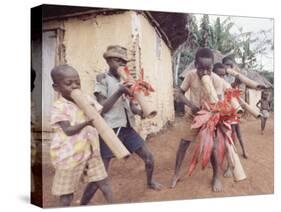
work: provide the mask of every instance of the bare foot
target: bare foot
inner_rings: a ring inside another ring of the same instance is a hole
[[[154,180],[152,180],[148,185],[149,188],[152,189],[157,190],[161,190],[162,189],[162,185],[156,181]]]
[[[215,192],[222,192],[223,190],[223,186],[220,180],[218,179],[220,178],[215,177],[217,178],[213,178],[212,185],[212,190]]]
[[[261,135],[264,135],[264,131],[261,131]]]
[[[179,180],[179,176],[175,175],[174,175],[172,179],[171,188],[175,188],[176,185]]]
[[[232,173],[231,168],[227,168],[224,173],[224,177],[227,178],[229,178],[233,176]]]
[[[245,159],[248,159],[248,154],[245,150],[242,155]]]

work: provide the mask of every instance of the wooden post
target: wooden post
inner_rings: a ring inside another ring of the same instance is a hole
[[[117,158],[122,158],[128,156],[130,153],[116,135],[113,130],[109,127],[105,121],[95,108],[91,105],[83,94],[79,89],[76,89],[71,92],[71,97],[77,105],[85,114],[89,119],[93,119],[93,124],[102,138],[113,153]]]

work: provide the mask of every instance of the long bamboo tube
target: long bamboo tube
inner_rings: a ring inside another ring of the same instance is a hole
[[[238,72],[233,69],[229,68],[228,69],[227,67],[226,72],[229,74],[233,76],[238,77],[238,78],[241,82],[245,84],[249,87],[255,89],[257,88],[259,84],[256,82],[250,79],[242,74]]]
[[[234,148],[233,144],[228,144],[230,143],[226,142],[227,150],[228,150],[229,162],[230,160],[232,166],[232,170],[234,177],[235,181],[239,181],[247,178],[246,177],[246,176],[241,163],[239,157]],[[205,88],[208,95],[209,95],[209,99],[211,103],[216,103],[218,102],[218,98],[217,94],[210,77],[209,75],[204,75],[201,79],[202,82]],[[231,101],[232,106],[238,111],[242,109],[236,98],[233,98]]]
[[[209,75],[204,75],[201,79],[202,82],[206,92],[208,94],[210,103],[214,104],[218,102],[219,101],[217,93],[214,87],[210,77]],[[235,108],[237,113],[243,113],[243,110],[238,101],[236,98],[232,98],[230,102],[233,107]]]
[[[157,115],[157,111],[153,106],[150,102],[149,104],[147,97],[141,92],[133,94],[136,100],[137,100],[141,107],[143,112],[144,117],[147,118],[152,118],[156,116]],[[118,72],[120,76],[124,81],[129,80],[133,80],[130,76],[129,77],[125,71],[124,72],[124,67],[120,67],[119,69],[118,67]]]
[[[203,76],[202,76],[201,80],[205,89],[206,92],[209,97],[209,99],[210,103],[214,104],[218,102],[219,101],[217,93],[214,87],[210,77],[209,75],[205,75]]]
[[[230,102],[232,106],[236,111],[239,115],[240,114],[244,112],[243,108],[242,108],[237,99],[238,98],[232,98]]]
[[[107,124],[100,114],[98,112],[89,102],[83,94],[79,89],[76,89],[71,92],[71,97],[78,106],[85,114],[89,119],[93,119],[93,124],[102,138],[113,153],[117,158],[122,158],[128,156],[130,153],[119,139],[114,132]]]
[[[244,170],[242,166],[241,162],[233,144],[228,144],[230,143],[226,142],[226,145],[228,153],[229,160],[232,170],[233,176],[235,181],[239,181],[243,180],[247,178]]]
[[[262,116],[259,110],[253,107],[252,107],[241,98],[239,100],[242,107],[244,108],[252,115],[256,118],[260,118]]]

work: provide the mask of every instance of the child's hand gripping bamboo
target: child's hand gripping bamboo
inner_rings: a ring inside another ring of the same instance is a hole
[[[92,123],[95,127],[100,135],[117,158],[122,158],[130,154],[129,152],[123,144],[115,134],[113,130],[109,127],[105,121],[95,108],[91,105],[83,94],[79,89],[76,89],[71,92],[71,97],[77,105],[85,114],[91,121],[92,119]]]

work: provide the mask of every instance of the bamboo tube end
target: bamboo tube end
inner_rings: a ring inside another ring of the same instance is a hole
[[[93,119],[93,124],[97,130],[99,134],[113,153],[118,159],[123,158],[129,155],[130,153],[116,135],[113,130],[109,127],[105,121],[95,108],[90,103],[87,99],[79,89],[76,89],[71,92],[71,97],[77,105],[85,114],[89,119]]]
[[[219,101],[216,90],[215,89],[213,84],[209,75],[206,75],[202,76],[201,80],[206,91],[209,96],[209,100],[211,104],[214,104],[218,102]]]
[[[146,118],[150,119],[156,116],[157,115],[157,111],[153,111],[149,113],[146,117]]]
[[[245,178],[235,179],[234,180],[235,182],[239,182],[247,179],[247,177],[243,177]]]
[[[124,153],[116,155],[114,156],[118,159],[125,159],[129,158],[130,154],[129,152],[125,153]]]
[[[238,114],[241,114],[245,111],[241,108],[238,108],[237,111]]]

